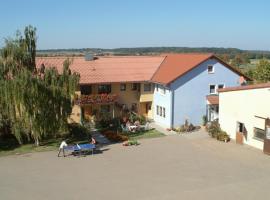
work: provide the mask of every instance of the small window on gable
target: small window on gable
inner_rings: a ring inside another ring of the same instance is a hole
[[[215,94],[216,93],[215,86],[216,85],[210,85],[210,91],[209,89],[210,94]]]
[[[213,65],[209,65],[208,68],[208,73],[214,73],[214,66]]]

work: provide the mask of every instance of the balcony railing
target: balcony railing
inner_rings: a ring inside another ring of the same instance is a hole
[[[79,95],[81,96],[76,95],[74,100],[76,105],[80,105],[95,104],[106,104],[113,103],[117,101],[117,97],[119,97],[115,94],[96,94],[92,95]]]

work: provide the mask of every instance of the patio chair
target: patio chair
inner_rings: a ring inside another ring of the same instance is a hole
[[[150,130],[151,126],[150,128],[150,124],[148,121],[145,125],[141,125],[140,128],[142,130],[146,131]]]
[[[123,133],[128,133],[129,131],[127,127],[126,127],[122,124],[121,123],[121,128]]]

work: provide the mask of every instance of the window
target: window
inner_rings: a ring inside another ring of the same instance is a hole
[[[120,91],[126,91],[126,84],[120,84]]]
[[[165,119],[166,115],[166,109],[164,107],[160,106],[156,106],[156,115],[161,116],[159,117],[164,117]]]
[[[219,84],[218,87],[218,89],[223,89],[224,88],[224,84]]]
[[[266,134],[265,130],[261,129],[255,127],[254,130],[254,138],[260,139],[263,140],[264,139]]]
[[[100,109],[101,113],[109,113],[110,111],[110,105],[101,105]]]
[[[214,73],[214,69],[213,65],[209,65],[208,68],[208,73]]]
[[[98,93],[101,94],[107,93],[105,94],[111,93],[111,85],[107,84],[108,85],[99,85],[98,88]]]
[[[165,112],[165,108],[163,106],[163,117],[165,118],[166,117]]]
[[[90,95],[92,93],[92,89],[91,85],[81,85],[80,88],[81,94],[84,95]]]
[[[159,90],[159,86],[160,85],[156,84],[156,89],[157,93]]]
[[[144,84],[144,91],[147,92],[151,91],[151,83],[146,83],[148,84]]]
[[[133,83],[132,85],[132,89],[133,91],[138,90],[138,84],[137,83]]]
[[[216,85],[210,85],[210,94],[215,94],[216,93],[215,86]]]

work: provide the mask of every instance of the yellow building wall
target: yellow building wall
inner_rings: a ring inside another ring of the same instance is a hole
[[[144,91],[144,84],[146,83],[141,83],[140,86],[141,87],[140,90],[140,96],[139,101],[142,102],[152,102],[153,100],[154,85],[152,83],[151,86],[151,91]]]
[[[111,85],[111,94],[115,94],[119,97],[118,98],[117,102],[120,104],[125,104],[129,110],[135,102],[137,105],[139,115],[140,114],[144,115],[148,118],[153,118],[152,112],[153,108],[153,102],[152,104],[153,99],[153,95],[154,87],[152,83],[151,91],[144,91],[144,83],[141,83],[139,88],[136,90],[132,90],[132,83],[125,83],[126,85],[126,90],[121,92],[120,87],[121,83],[114,83],[112,84]],[[80,123],[81,119],[81,110],[80,106],[76,105],[74,105],[72,111],[72,113],[69,120],[70,124],[72,122]],[[86,115],[96,109],[99,110],[100,105],[85,105],[84,108]],[[114,116],[118,116],[121,114],[119,110],[111,104],[110,109],[110,113],[112,114],[114,109]],[[92,85],[92,94],[98,94],[98,85]],[[145,103],[152,103],[147,115],[145,115],[145,106],[146,107]],[[78,86],[78,91],[76,91],[76,94],[80,96],[82,94],[81,93]]]

